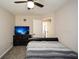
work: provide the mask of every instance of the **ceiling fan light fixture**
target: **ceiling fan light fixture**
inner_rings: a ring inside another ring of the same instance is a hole
[[[30,8],[34,8],[34,2],[32,1],[28,1],[27,3],[27,7]]]

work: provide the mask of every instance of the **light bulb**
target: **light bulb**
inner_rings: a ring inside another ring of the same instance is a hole
[[[33,8],[34,6],[34,2],[32,1],[28,1],[27,4],[28,9],[29,8]]]

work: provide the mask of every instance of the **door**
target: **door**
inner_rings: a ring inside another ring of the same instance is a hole
[[[49,21],[43,21],[43,26],[42,24],[43,28],[43,33],[44,37],[52,37],[53,33],[53,31],[52,26],[53,26],[51,22]]]
[[[42,37],[42,20],[33,20],[33,35],[34,33],[33,37]]]

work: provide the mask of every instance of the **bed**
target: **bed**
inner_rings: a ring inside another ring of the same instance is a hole
[[[64,45],[57,41],[30,41],[27,46],[26,57],[26,59],[78,59],[77,53],[74,52],[70,49],[64,46]]]

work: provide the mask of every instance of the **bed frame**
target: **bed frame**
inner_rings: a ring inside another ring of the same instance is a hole
[[[54,38],[29,38],[28,41],[58,41],[58,38],[56,37]]]

